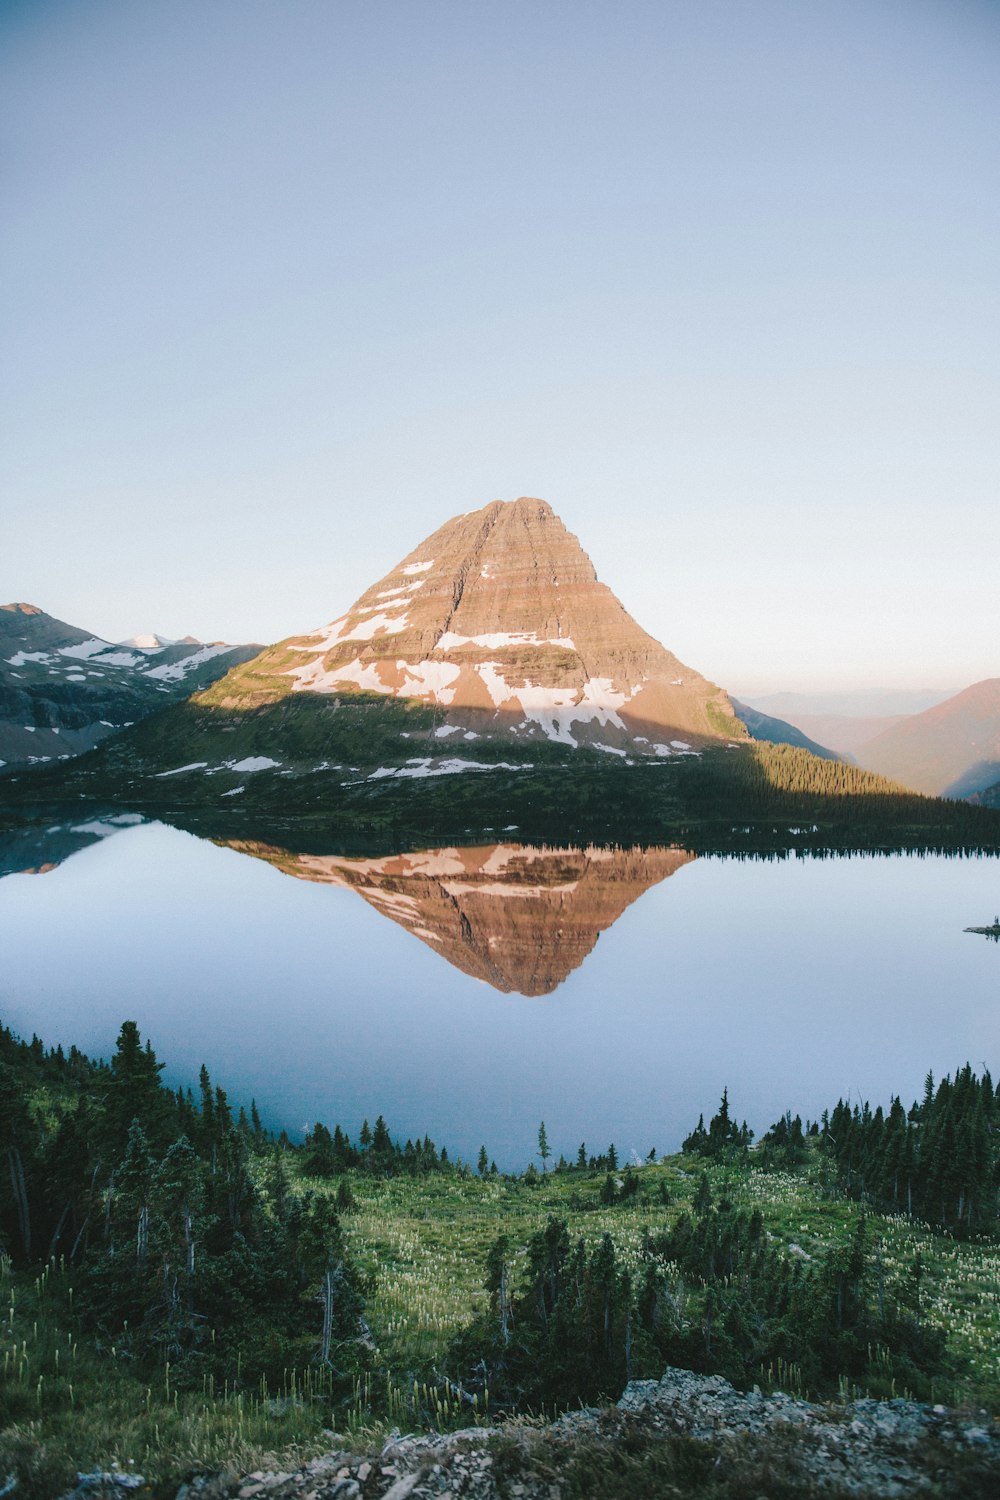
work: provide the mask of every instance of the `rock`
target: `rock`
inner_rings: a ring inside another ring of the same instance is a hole
[[[561,1500],[560,1470],[572,1465],[582,1443],[610,1448],[627,1443],[631,1452],[678,1442],[709,1445],[719,1469],[737,1484],[747,1475],[746,1496],[757,1498],[761,1473],[774,1473],[783,1494],[833,1491],[867,1500],[907,1500],[929,1489],[935,1494],[1000,1493],[1000,1431],[986,1413],[961,1413],[905,1400],[881,1401],[867,1398],[844,1405],[807,1402],[784,1392],[743,1394],[724,1379],[670,1367],[661,1380],[631,1381],[614,1409],[589,1408],[567,1414],[543,1428],[514,1423],[496,1428],[471,1428],[448,1434],[391,1434],[380,1453],[355,1456],[346,1468],[342,1451],[309,1462],[295,1476],[277,1472],[255,1483],[269,1500],[359,1500],[364,1485],[365,1500]],[[208,1500],[243,1494],[251,1486],[234,1478],[230,1486],[194,1481],[192,1489]],[[507,1438],[501,1480],[497,1479],[490,1444],[500,1431]],[[89,1488],[74,1492],[76,1500],[95,1500],[121,1492]]]
[[[229,710],[274,698],[282,678],[296,691],[339,696],[345,706],[358,691],[422,701],[441,710],[443,722],[436,727],[457,744],[465,732],[524,743],[544,739],[569,746],[597,743],[651,758],[691,751],[692,744],[747,737],[725,692],[688,667],[641,629],[597,575],[578,541],[543,500],[525,497],[508,503],[497,501],[445,523],[325,629],[289,639],[263,653],[231,683],[221,683],[210,701]]]
[[[396,1480],[383,1496],[383,1500],[405,1500],[416,1487],[420,1475],[413,1473]]]

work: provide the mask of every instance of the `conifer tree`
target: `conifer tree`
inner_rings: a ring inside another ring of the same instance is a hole
[[[538,1137],[538,1154],[542,1160],[543,1170],[543,1174],[546,1170],[546,1163],[551,1154],[544,1121],[539,1124]]]

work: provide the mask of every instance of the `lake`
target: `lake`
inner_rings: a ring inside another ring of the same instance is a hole
[[[532,1156],[543,1118],[554,1153],[601,1152],[614,1140],[621,1158],[675,1149],[703,1111],[708,1118],[728,1085],[732,1111],[760,1133],[786,1108],[813,1117],[841,1095],[885,1103],[898,1090],[907,1105],[921,1093],[927,1069],[938,1075],[966,1062],[997,1071],[1000,947],[962,929],[991,922],[1000,904],[1000,860],[989,856],[697,857],[683,850],[538,850],[507,843],[359,859],[253,843],[218,843],[129,815],[40,828],[0,846],[0,988],[0,1017],[18,1033],[109,1057],[122,1019],[133,1018],[155,1047],[169,1081],[195,1084],[202,1061],[235,1104],[256,1102],[266,1123],[297,1138],[316,1119],[357,1134],[362,1119],[384,1114],[395,1136],[425,1135],[474,1162],[481,1143],[502,1168],[522,1168]]]

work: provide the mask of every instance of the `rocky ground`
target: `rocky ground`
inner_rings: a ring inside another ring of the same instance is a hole
[[[585,1497],[675,1497],[686,1500],[784,1500],[812,1496],[833,1500],[910,1496],[992,1500],[1000,1494],[1000,1424],[985,1412],[959,1411],[902,1400],[816,1405],[779,1392],[742,1394],[722,1379],[669,1368],[661,1381],[631,1382],[616,1407],[573,1412],[548,1425],[516,1422],[437,1435],[405,1436],[394,1432],[380,1449],[364,1453],[345,1444],[294,1472],[204,1475],[181,1487],[175,1500],[455,1500],[581,1500]],[[73,1500],[142,1487],[138,1476],[81,1475]]]

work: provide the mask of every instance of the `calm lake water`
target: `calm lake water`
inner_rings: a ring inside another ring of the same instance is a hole
[[[482,1142],[503,1168],[528,1162],[543,1118],[556,1156],[617,1145],[620,1155],[675,1149],[700,1112],[712,1113],[726,1084],[734,1111],[760,1133],[784,1108],[815,1115],[842,1095],[884,1103],[897,1090],[907,1103],[921,1092],[925,1072],[1000,1064],[1000,947],[962,929],[991,922],[1000,904],[1000,860],[908,856],[739,860],[667,851],[531,851],[512,844],[364,860],[213,843],[161,824],[95,824],[74,835],[50,829],[50,851],[7,845],[4,868],[49,867],[0,879],[0,1016],[16,1031],[109,1057],[122,1019],[133,1018],[152,1040],[170,1081],[194,1083],[202,1061],[236,1104],[255,1098],[267,1124],[297,1136],[317,1118],[357,1133],[363,1118],[384,1113],[395,1136],[425,1134],[473,1161]]]

